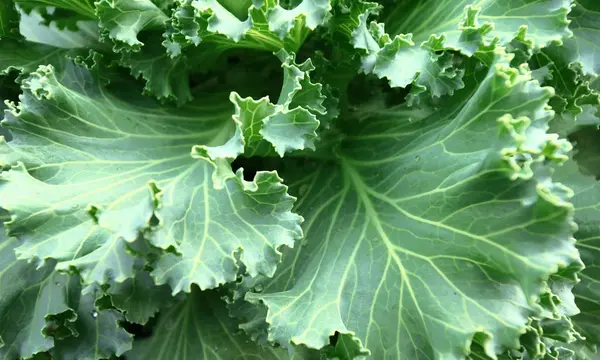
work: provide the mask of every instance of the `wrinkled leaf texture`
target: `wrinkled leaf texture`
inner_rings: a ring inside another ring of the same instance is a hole
[[[593,0],[384,0],[373,2],[354,0],[4,0],[0,5],[0,97],[3,114],[0,148],[0,208],[3,225],[0,250],[0,359],[533,359],[598,359],[600,298],[600,161],[598,142],[600,119],[600,3]]]

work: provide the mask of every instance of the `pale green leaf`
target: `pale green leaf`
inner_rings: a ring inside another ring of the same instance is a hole
[[[114,50],[118,51],[122,50],[139,51],[143,44],[138,38],[138,34],[143,30],[152,29],[162,29],[168,17],[155,5],[149,0],[138,0],[134,1],[122,0],[101,0],[96,3],[96,14],[100,21],[99,25],[106,37],[107,37],[115,42]]]
[[[307,28],[313,30],[323,23],[328,13],[331,9],[330,0],[303,0],[294,7],[290,9],[285,9],[278,4],[271,9],[268,14],[268,20],[269,30],[278,34],[281,39],[285,38],[296,25],[296,19],[301,18]],[[270,0],[264,0],[265,4]]]
[[[363,58],[361,70],[366,73],[375,73],[378,77],[389,79],[391,87],[405,87],[415,81],[415,88],[413,94],[415,96],[429,88],[433,96],[437,97],[451,93],[465,86],[462,81],[463,71],[453,67],[453,54],[436,54],[436,52],[445,49],[444,44],[445,38],[433,36],[419,47],[415,46],[411,34],[397,36],[392,40],[384,29],[384,25],[373,22],[367,25],[369,15],[376,12],[378,8],[373,6],[355,5],[352,11],[357,19],[356,26],[350,35],[355,48],[363,50],[366,54]],[[475,46],[476,50],[482,44],[478,42]]]
[[[584,72],[593,75],[600,75],[600,3],[594,0],[575,0],[574,7],[569,15],[571,22],[569,26],[573,33],[573,38],[575,42],[576,46],[574,54],[576,54],[578,59],[582,64]]]
[[[284,174],[300,198],[296,211],[305,217],[305,243],[287,254],[273,281],[265,282],[258,291],[245,297],[252,302],[261,301],[269,308],[266,318],[270,340],[284,345],[303,344],[316,349],[326,346],[333,333],[354,334],[374,358],[429,358],[462,359],[469,353],[471,341],[475,338],[490,357],[509,349],[517,349],[530,317],[543,314],[545,310],[537,301],[547,292],[546,279],[561,268],[580,265],[572,235],[574,230],[569,189],[550,180],[544,160],[564,161],[571,145],[546,132],[553,113],[545,106],[553,93],[550,88],[541,88],[524,68],[517,70],[508,67],[509,58],[497,50],[494,63],[489,70],[475,71],[470,67],[466,90],[458,92],[437,111],[421,114],[401,106],[391,109],[373,110],[358,119],[347,118],[344,122],[346,137],[339,148],[337,166],[329,162],[303,161],[295,171],[289,159]]]
[[[245,156],[261,156],[268,155],[274,152],[283,157],[285,153],[296,150],[315,149],[315,141],[320,123],[316,116],[325,116],[328,112],[323,105],[325,97],[322,93],[322,85],[311,82],[310,73],[314,68],[310,59],[301,64],[295,64],[295,55],[282,51],[276,54],[282,62],[283,76],[283,83],[279,98],[276,104],[271,103],[269,98],[265,97],[258,100],[247,98],[243,99],[237,94],[232,95],[231,100],[236,106],[236,113],[235,118],[243,128],[246,141],[246,147]]]
[[[428,40],[431,35],[445,35],[445,46],[472,53],[476,48],[469,50],[467,44],[478,29],[482,30],[478,36],[487,41],[497,38],[501,44],[507,44],[516,37],[521,28],[525,31],[525,39],[535,49],[543,48],[553,42],[559,41],[571,35],[568,26],[567,15],[570,10],[571,0],[508,0],[504,1],[484,0],[480,1],[448,0],[439,1],[431,0],[421,0],[413,2],[401,1],[388,7],[382,15],[386,28],[391,37],[402,33],[406,34],[413,33],[413,41],[417,44]]]
[[[289,212],[294,200],[286,194],[286,190],[275,172],[258,172],[254,182],[243,181],[241,171],[236,176],[223,158],[213,162],[216,157],[233,158],[243,151],[241,131],[232,119],[233,107],[226,94],[202,95],[199,101],[182,108],[162,107],[154,102],[129,93],[113,93],[96,83],[87,69],[69,64],[65,72],[57,72],[51,67],[42,67],[25,80],[20,104],[7,111],[3,124],[15,137],[0,148],[2,164],[11,168],[0,175],[0,202],[15,218],[7,228],[23,242],[17,249],[19,258],[42,262],[47,259],[56,259],[60,270],[76,269],[85,283],[113,281],[122,282],[134,275],[135,254],[129,248],[140,232],[150,228],[150,219],[156,214],[160,220],[151,242],[161,247],[175,246],[178,254],[165,254],[154,271],[161,283],[169,282],[175,291],[188,290],[193,282],[207,289],[235,279],[238,265],[234,254],[242,248],[241,260],[251,274],[272,274],[279,259],[278,248],[284,244],[290,246],[301,233],[299,226],[300,217]],[[124,91],[129,92],[132,85],[119,85]],[[169,268],[173,261],[178,267]]]
[[[207,31],[222,34],[230,38],[236,42],[240,41],[247,31],[252,28],[252,18],[248,17],[245,21],[240,20],[216,0],[193,0],[191,3],[194,8],[201,13],[203,12],[210,11],[211,15],[208,19]]]
[[[353,7],[364,10],[351,35],[353,46],[364,51],[362,70],[367,73],[373,72],[378,76],[389,80],[391,86],[405,87],[415,81],[417,86],[432,89],[434,96],[445,95],[462,88],[461,73],[439,57],[435,52],[443,50],[455,50],[469,56],[489,48],[491,44],[508,45],[513,39],[518,38],[532,48],[537,49],[542,48],[553,42],[558,42],[571,35],[567,27],[567,14],[569,10],[569,0],[537,0],[496,2],[490,1],[471,2],[449,0],[435,3],[424,0],[416,3],[404,1],[392,6],[386,13],[383,24],[368,22],[369,16],[378,11],[374,6],[357,5]],[[484,60],[484,56],[478,55]]]
[[[282,244],[292,248],[295,239],[301,236],[300,217],[290,212],[294,199],[286,193],[287,187],[281,184],[281,179],[274,172],[259,172],[252,183],[241,180],[242,174],[238,172],[235,183],[231,180],[220,192],[210,191],[210,171],[198,172],[191,172],[171,186],[163,190],[157,215],[165,225],[158,229],[151,242],[161,247],[176,246],[181,255],[166,254],[158,261],[152,274],[158,284],[168,283],[176,294],[181,291],[189,292],[192,284],[198,284],[202,289],[213,288],[235,279],[238,266],[234,253],[239,251],[239,259],[246,266],[246,270],[252,277],[262,273],[270,277],[275,272],[280,256],[278,249]],[[195,183],[187,179],[199,179]]]

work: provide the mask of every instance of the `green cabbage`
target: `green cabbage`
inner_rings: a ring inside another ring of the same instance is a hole
[[[0,5],[0,95],[2,114],[0,145],[0,321],[0,360],[186,359],[518,359],[595,360],[600,339],[600,181],[600,2],[593,0],[379,0],[4,0]]]

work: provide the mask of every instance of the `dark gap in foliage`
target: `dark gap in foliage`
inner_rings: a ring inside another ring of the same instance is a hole
[[[474,358],[478,358],[489,359],[489,358],[486,354],[485,349],[485,345],[491,340],[490,335],[483,332],[476,332],[473,336],[472,341],[470,345],[470,354],[474,354]]]
[[[333,336],[329,336],[329,344],[334,347],[335,347],[338,341],[340,334],[340,333],[336,331]]]
[[[234,54],[227,57],[227,64],[230,66],[234,66],[238,64],[242,61],[241,56],[237,55],[238,54]]]
[[[38,353],[34,355],[33,360],[52,360],[52,356],[47,352],[41,352],[43,353]]]
[[[0,99],[2,103],[0,106],[0,108],[5,108],[4,100],[10,100],[8,101],[18,102],[18,97],[21,92],[19,86],[19,85],[16,81],[20,73],[17,70],[11,69],[8,74],[0,76]]]
[[[280,60],[271,54],[257,52],[248,54],[246,51],[245,55],[240,57],[241,61],[228,71],[224,73],[229,83],[243,96],[251,96],[256,99],[267,96],[274,102],[278,100],[281,90],[283,82],[283,71]]]
[[[112,309],[114,308],[112,302],[109,295],[105,295],[95,300],[95,307],[99,310]],[[108,289],[108,285],[103,285],[101,289],[106,290]]]
[[[232,171],[237,172],[241,167],[243,170],[243,176],[244,180],[248,181],[252,181],[257,172],[259,168],[259,164],[254,159],[256,158],[250,158],[238,157],[231,163]]]
[[[210,69],[202,68],[200,72],[190,75],[190,84],[193,93],[228,93],[234,90],[243,98],[248,96],[258,99],[268,95],[273,102],[277,102],[283,81],[283,72],[280,61],[270,53],[255,51],[247,51],[231,50],[217,59]]]
[[[365,103],[370,99],[372,99],[375,92],[375,88],[374,84],[376,81],[374,77],[367,75],[363,74],[359,74],[352,79],[348,86],[348,102],[350,106],[354,106],[361,105]]]
[[[249,181],[253,181],[255,176],[258,171],[268,171],[274,169],[276,165],[276,159],[260,157],[238,157],[233,161],[231,165],[234,172],[241,168],[243,169],[243,176],[244,180]]]
[[[152,214],[151,219],[150,217],[149,224],[152,226],[158,226],[160,222],[160,221],[156,215],[154,214]]]
[[[147,338],[153,335],[153,328],[161,314],[159,313],[153,317],[145,324],[138,324],[125,321],[120,324],[126,331],[135,336],[136,340]]]
[[[199,74],[194,74],[189,77],[189,83],[191,90],[192,94],[202,92],[209,92],[213,89],[219,86],[219,79],[216,75],[209,73],[197,73]]]
[[[387,82],[386,84],[387,88],[388,88],[386,100],[386,106],[390,107],[399,105],[405,103],[405,99],[408,94],[410,94],[413,85],[410,84],[404,88],[391,88]]]
[[[348,87],[348,101],[350,106],[355,107],[376,101],[387,107],[399,105],[405,102],[405,98],[411,91],[412,85],[402,88],[397,87],[393,88],[389,85],[389,81],[386,79],[380,79],[372,75],[360,74],[351,80]]]
[[[130,75],[130,71],[126,68],[122,67],[111,67],[100,65],[101,67],[98,72],[102,82],[104,76],[111,81],[104,84],[108,91],[118,96],[131,97],[131,94],[142,94],[145,86],[146,82],[142,77],[136,78]],[[153,97],[148,96],[147,98],[155,101]]]
[[[173,9],[177,7],[177,2],[170,0],[164,1],[166,0],[151,0],[156,6],[162,9],[165,14],[170,14],[170,11],[167,10]]]
[[[18,76],[19,76],[19,72],[15,70],[10,70],[7,75],[0,76],[0,120],[4,119],[4,110],[7,109],[7,105],[5,105],[5,101],[10,101],[18,104],[20,92],[21,93],[19,85],[16,81]],[[0,125],[0,136],[2,136],[8,141],[12,141],[12,136],[8,130]]]
[[[315,64],[323,62],[316,58],[330,58],[335,47],[330,38],[325,35],[326,29],[317,28],[315,31],[310,32],[307,37],[296,52],[296,58],[298,63],[302,63],[308,59],[311,59],[317,70],[322,70]]]
[[[289,10],[293,9],[297,6],[303,1],[301,0],[280,0],[280,6],[284,8]]]
[[[314,164],[314,161],[307,159],[298,159],[298,161],[288,159],[284,160],[278,156],[268,157],[245,157],[241,156],[234,160],[231,165],[234,172],[241,168],[243,169],[244,179],[251,182],[258,171],[277,171],[280,177],[285,172],[286,168],[291,168],[288,170],[297,170],[301,167],[300,163],[310,162]],[[310,169],[314,171],[314,166]]]

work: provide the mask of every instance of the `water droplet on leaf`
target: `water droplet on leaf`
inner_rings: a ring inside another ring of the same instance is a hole
[[[98,313],[97,311],[93,311],[92,314],[91,314],[94,319],[96,319],[98,317]]]

